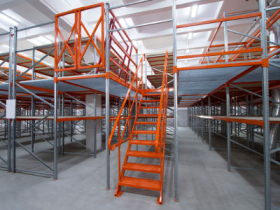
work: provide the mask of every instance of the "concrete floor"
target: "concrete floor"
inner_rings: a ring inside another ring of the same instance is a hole
[[[106,191],[105,186],[105,151],[99,153],[96,159],[92,157],[82,156],[67,155],[59,157],[59,179],[55,181],[49,178],[22,174],[18,173],[12,174],[0,170],[0,210],[20,210],[25,209],[32,210],[57,209],[61,210],[84,209],[146,209],[178,209],[201,210],[205,209],[210,210],[252,210],[263,209],[263,174],[262,170],[234,170],[231,172],[226,171],[226,150],[217,150],[209,151],[207,143],[202,141],[195,133],[188,128],[179,128],[179,188],[180,202],[174,202],[173,183],[173,164],[170,158],[166,158],[164,188],[164,205],[160,206],[156,204],[156,199],[157,193],[143,190],[127,189],[120,198],[114,197],[114,193],[117,182],[117,150],[111,153],[111,190]],[[237,150],[233,152],[233,165],[243,167],[247,167],[262,168],[262,158],[243,150]],[[273,200],[274,204],[280,206],[279,199],[279,188],[280,181],[278,177],[279,171],[275,169],[272,173]],[[22,159],[26,160],[18,163],[24,164],[24,167],[33,167],[38,162],[31,162],[33,159],[22,154]],[[224,147],[224,139],[218,139],[212,143],[215,146]],[[124,151],[126,147],[124,144],[121,149]]]

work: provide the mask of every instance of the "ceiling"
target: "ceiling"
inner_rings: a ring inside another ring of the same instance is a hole
[[[18,22],[17,28],[21,28],[47,22],[54,20],[54,15],[71,9],[101,2],[100,0],[67,0],[63,1],[51,0],[1,0],[0,5],[0,14],[7,15]],[[223,0],[205,0],[201,1],[195,0],[185,1],[181,0],[177,0],[177,14],[178,24],[194,22],[218,18],[222,16],[223,11],[230,13],[242,10],[258,9],[258,4],[256,0]],[[138,46],[140,53],[154,54],[163,52],[167,50],[171,52],[173,47],[172,40],[172,22],[128,30],[127,31],[132,40],[137,41]],[[172,18],[172,0],[153,0],[153,1],[113,10],[119,19],[130,19],[134,25],[143,24],[156,21],[166,20]],[[188,48],[191,53],[202,52],[209,44],[210,38],[218,24],[210,24],[210,25],[178,30],[177,43],[179,53],[183,53]],[[35,38],[40,35],[54,35],[54,24],[49,26],[37,28],[19,33],[19,49],[27,48],[33,45],[28,39]],[[231,22],[229,27],[234,27],[234,29],[243,32],[252,21],[250,18],[246,20]],[[131,2],[135,0],[108,0],[109,6],[114,6]],[[0,33],[7,32],[12,24],[1,20]],[[4,37],[0,42],[0,52],[7,51],[8,37]],[[193,19],[191,16],[192,10],[192,5],[198,5],[196,15]],[[223,36],[221,32],[213,44],[218,44],[223,42]],[[237,41],[241,37],[231,34],[229,38]],[[188,39],[188,32],[192,31],[192,39]]]

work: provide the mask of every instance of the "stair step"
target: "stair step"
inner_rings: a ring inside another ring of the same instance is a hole
[[[159,96],[157,97],[161,96],[161,93],[157,93],[153,94],[143,94],[144,97],[155,96]]]
[[[160,100],[141,100],[141,103],[153,103],[160,102]]]
[[[150,118],[148,117],[155,118],[153,117],[158,117],[158,114],[140,114],[139,113],[138,118],[145,117]]]
[[[145,145],[149,145],[151,146],[155,145],[155,141],[149,140],[132,140],[131,139],[130,144]]]
[[[157,122],[142,122],[138,121],[134,123],[137,125],[157,125]]]
[[[140,109],[158,109],[160,107],[155,107],[147,106],[149,107],[140,106]]]
[[[160,158],[161,154],[159,153],[154,152],[140,151],[128,151],[127,154],[129,156],[137,157],[150,158]]]
[[[124,176],[119,183],[122,186],[124,186],[138,188],[152,190],[160,191],[161,189],[161,182],[159,180],[155,180],[139,178],[130,177]]]
[[[156,131],[146,130],[134,130],[133,133],[136,134],[156,134]]]
[[[143,172],[152,173],[159,173],[161,172],[161,168],[160,165],[141,164],[137,163],[127,163],[124,165],[124,169],[127,170],[139,171]]]

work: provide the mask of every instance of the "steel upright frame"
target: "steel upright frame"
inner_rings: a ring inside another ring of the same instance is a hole
[[[210,45],[205,54],[199,55],[180,56],[179,59],[195,57],[203,57],[202,64],[201,66],[193,67],[183,67],[176,70],[208,69],[215,68],[224,68],[232,66],[242,66],[245,64],[251,64],[252,66],[230,80],[204,97],[201,101],[208,98],[208,116],[204,116],[203,113],[199,113],[191,111],[190,116],[192,126],[196,126],[195,122],[197,118],[208,120],[210,125],[211,120],[225,121],[226,123],[227,137],[227,169],[229,172],[233,168],[231,164],[231,144],[236,144],[250,151],[263,156],[264,160],[264,209],[269,210],[276,208],[271,205],[271,189],[270,166],[271,162],[280,165],[280,163],[270,157],[274,153],[280,149],[270,150],[270,137],[269,132],[270,123],[280,123],[280,121],[276,119],[270,119],[269,114],[269,102],[276,103],[269,98],[269,89],[279,87],[276,85],[271,85],[269,88],[268,70],[269,64],[279,68],[280,66],[274,63],[273,56],[279,53],[279,44],[267,40],[267,29],[273,25],[280,17],[279,13],[280,13],[279,7],[267,8],[264,0],[259,0],[259,11],[251,14],[237,14],[240,17],[234,17],[235,14],[230,14],[224,13],[223,18],[215,20],[201,22],[181,25],[179,28],[187,26],[192,26],[216,22],[220,23],[210,43]],[[227,36],[227,32],[238,33],[228,29],[226,22],[231,20],[249,16],[251,15],[258,15],[260,22],[260,28],[252,37],[245,34],[237,33],[250,38],[248,42],[242,43],[236,43],[237,45],[241,44],[247,47],[250,47],[254,41],[258,40],[261,44],[261,48],[253,48],[248,50],[243,47],[236,51],[228,51],[228,46],[233,44],[228,42]],[[262,90],[250,91],[245,88],[238,87],[238,84],[233,84],[236,80],[253,71],[260,66],[262,69],[262,80],[261,84]],[[220,104],[222,99],[214,95],[216,92],[226,89],[226,116],[222,116],[212,115],[210,109],[212,104],[210,104],[210,97],[218,99]],[[223,46],[225,47],[224,52],[214,53],[208,53],[210,47],[214,47],[212,44],[215,37],[222,23],[224,21],[224,30],[225,42]],[[231,101],[230,88],[247,93],[239,96],[244,98],[246,106],[246,113],[247,117],[243,116],[238,116],[242,112],[236,102],[237,98],[234,96],[234,102]],[[263,155],[254,149],[254,127],[257,125],[263,127]],[[254,115],[251,103],[253,103],[252,95],[262,98],[262,105],[263,109],[261,117],[248,117],[248,115]],[[246,142],[246,146],[232,139],[232,135],[236,136],[242,131],[241,127],[241,123],[250,124],[252,125],[246,126],[246,134],[247,138]],[[242,53],[251,53],[254,51],[261,51],[261,56],[260,60],[252,60],[250,56],[242,61],[234,61]],[[220,55],[215,64],[204,62],[204,58],[212,55]],[[199,106],[199,101],[195,102],[196,103],[190,102],[190,109],[193,110]],[[277,10],[267,21],[266,15],[266,11]],[[215,133],[215,122],[214,124],[213,132],[209,126],[209,145],[211,148],[211,132]],[[268,54],[268,44],[271,43],[275,45],[275,49],[269,48],[270,52]],[[249,148],[249,137],[253,148]],[[225,57],[224,61],[220,61],[223,55]],[[229,54],[234,54],[230,59],[228,56]],[[248,95],[251,95],[250,104]],[[256,94],[261,91],[263,95]],[[235,110],[231,110],[231,102],[232,106]]]

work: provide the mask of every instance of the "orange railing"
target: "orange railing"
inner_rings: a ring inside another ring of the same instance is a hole
[[[135,105],[137,112],[136,111],[137,114],[139,110],[138,101],[138,94],[141,89],[142,89],[143,85],[143,62],[145,58],[144,54],[140,60],[139,64],[137,68],[130,84],[130,86],[127,93],[115,122],[108,140],[108,146],[109,150],[114,150],[117,146],[118,148],[118,161],[119,181],[121,177],[121,146],[124,142],[128,141],[131,135],[131,122],[132,116],[131,116],[133,108]],[[122,119],[121,115],[122,115],[123,110],[127,103],[128,100],[129,111],[128,114],[122,134],[121,135],[120,127],[120,123]],[[118,142],[114,144],[111,147],[113,137],[116,130],[116,127],[118,127],[118,135],[117,133],[118,138]],[[133,99],[131,102],[131,91],[134,85],[135,82],[135,87],[136,91]],[[125,139],[124,138],[125,133],[127,128],[128,125],[129,133],[129,137]],[[141,66],[141,75],[139,79],[138,75],[139,69]],[[135,120],[137,120],[137,116],[136,114]],[[135,125],[134,125],[132,130],[133,130]]]
[[[79,8],[58,14],[56,14],[55,19],[55,71],[69,71],[79,69],[89,69],[101,67],[105,67],[105,60],[104,35],[104,3],[96,4]],[[100,17],[98,18],[97,22],[94,27],[93,31],[89,31],[90,29],[83,23],[82,18],[83,11],[87,10],[94,10],[94,13],[100,13]],[[84,65],[82,62],[86,52],[89,48],[91,43],[101,59],[101,62],[88,65]],[[59,19],[68,17],[70,18],[74,17],[73,24],[68,37],[65,37],[60,29],[59,24]],[[71,60],[71,65],[64,67],[59,67],[59,64],[62,58],[65,53],[68,54]],[[96,44],[98,43],[94,41],[93,38],[95,36],[98,29],[100,29],[101,33],[101,37],[97,37],[97,40],[101,43],[101,47]],[[82,31],[88,40],[82,43]],[[74,41],[70,40],[73,35],[74,37]],[[82,44],[86,44],[83,48]],[[59,46],[61,42],[63,45]],[[100,11],[97,10],[100,8]]]
[[[142,89],[143,85],[143,62],[145,58],[144,54],[140,60],[140,62],[131,81],[130,85],[125,98],[121,107],[119,111],[119,113],[117,117],[108,140],[108,147],[110,150],[114,150],[117,146],[119,146],[123,143],[129,139],[123,139],[128,124],[129,126],[129,135],[130,137],[131,127],[131,123],[130,125],[131,117],[131,113],[134,106],[134,105],[137,106],[138,100],[138,94],[141,89]],[[113,136],[116,130],[117,125],[118,127],[118,132],[120,135],[120,124],[122,112],[127,103],[128,101],[129,110],[128,117],[126,120],[126,122],[121,135],[122,136],[118,135],[118,143],[111,145]],[[135,89],[136,91],[133,99],[131,102],[131,91],[135,84]],[[141,69],[140,79],[138,75],[138,74],[140,67]]]
[[[160,179],[161,183],[161,187],[162,189],[163,184],[164,166],[165,146],[166,128],[167,118],[167,114],[168,94],[168,82],[166,70],[167,70],[167,66],[168,52],[166,52],[165,59],[163,75],[161,90],[161,95],[160,99],[159,112],[157,124],[157,129],[155,141],[155,151],[161,153],[160,164],[160,165],[162,169],[160,174],[161,178]],[[161,189],[161,194],[160,198],[162,198],[162,196],[163,190]],[[159,201],[160,203],[163,201]]]
[[[209,53],[210,49],[213,50],[216,48],[224,47],[224,44],[218,45],[212,45],[221,26],[224,21],[228,21],[246,18],[251,17],[261,17],[259,12],[249,14],[241,15],[237,15],[225,18],[224,15],[219,19],[200,22],[197,23],[185,24],[178,26],[178,28],[201,25],[202,24],[207,24],[215,22],[216,23],[220,23],[216,29],[208,47],[207,48],[204,54],[197,55],[183,56],[179,56],[178,59],[182,59],[198,57],[202,57],[201,64],[209,64],[205,59],[207,57],[214,56],[218,56],[214,61],[210,61],[211,64],[216,63],[222,63],[226,61],[220,59],[225,55],[231,55],[228,62],[239,61],[252,61],[257,60],[261,58],[260,56],[256,58],[247,59],[240,59],[240,55],[242,54],[256,52],[262,53],[262,49],[257,46],[256,48],[250,49],[254,43],[255,43],[260,36],[260,29],[255,31],[252,36],[257,38],[257,39],[249,38],[248,41],[242,42],[228,43],[228,46],[234,47],[239,49],[225,52],[225,49],[222,50],[222,52]],[[280,18],[280,8],[272,16],[268,18],[267,23],[267,29],[269,30],[274,23]],[[268,46],[269,52],[272,55],[268,56],[271,57],[278,53],[279,46]],[[231,13],[231,15],[233,14],[235,13]]]
[[[160,149],[162,146],[163,135],[162,135],[164,131],[163,127],[162,127],[165,120],[166,115],[165,110],[166,101],[168,100],[168,96],[167,77],[166,71],[167,67],[168,52],[166,52],[165,59],[163,75],[161,90],[161,95],[160,99],[159,112],[157,124],[157,128],[156,139],[155,144],[156,150]]]

